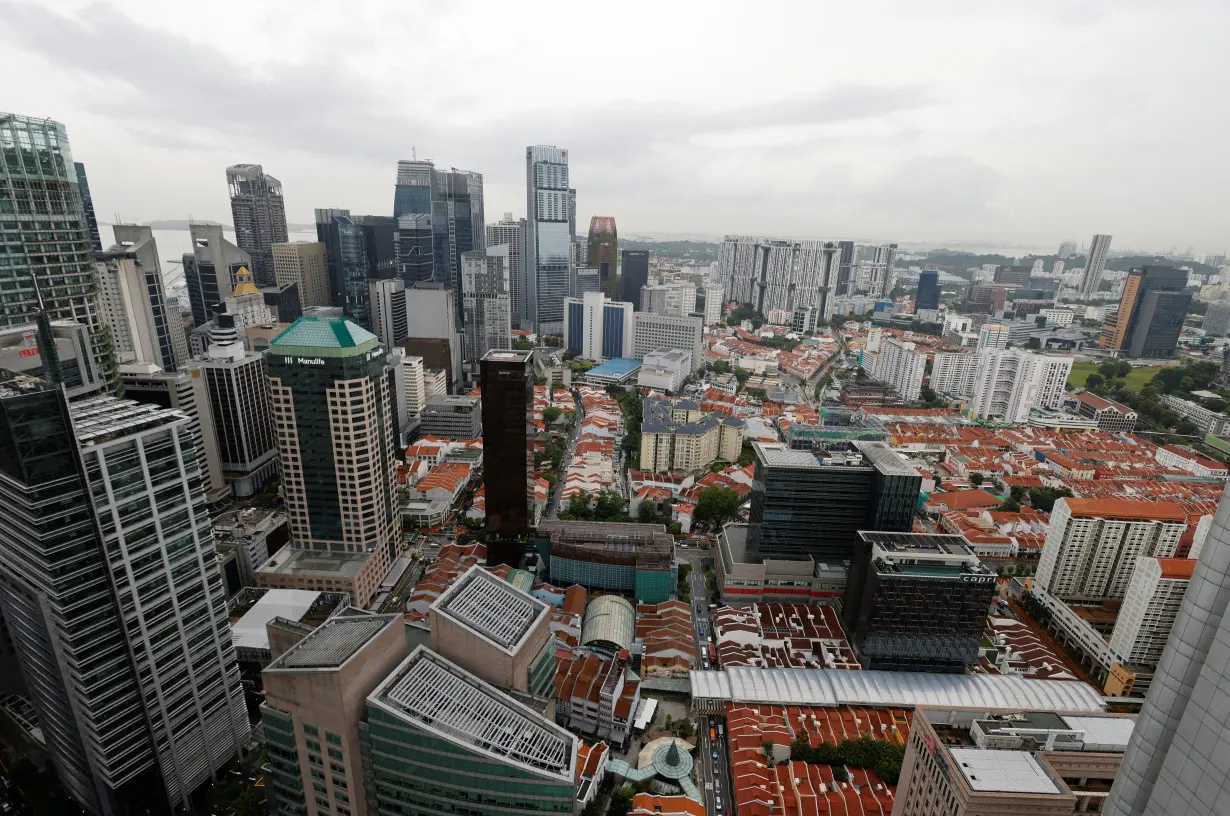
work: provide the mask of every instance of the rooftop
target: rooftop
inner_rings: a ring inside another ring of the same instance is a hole
[[[1155,558],[1161,569],[1161,577],[1171,579],[1191,579],[1197,561],[1192,558]]]
[[[420,645],[369,697],[369,704],[378,706],[418,727],[471,750],[481,752],[520,766],[525,771],[549,777],[556,782],[572,786],[578,747],[578,739],[541,715],[456,665]]]
[[[345,318],[314,316],[303,316],[274,338],[270,345],[270,351],[277,354],[321,354],[325,356],[347,356],[351,354],[369,350],[379,345],[379,339],[372,333]],[[338,353],[344,349],[354,349],[349,353]],[[330,350],[334,351],[332,355],[321,353]]]
[[[1106,517],[1124,520],[1183,522],[1187,520],[1187,514],[1181,506],[1173,502],[1153,502],[1117,499],[1097,499],[1067,498],[1061,500],[1066,502],[1073,517]]]
[[[153,405],[104,395],[69,404],[73,425],[80,443],[85,446],[104,443],[116,437],[133,434],[167,425],[187,417],[182,413]]]
[[[301,549],[286,545],[258,567],[258,571],[280,574],[313,575],[330,578],[352,578],[357,575],[365,563],[372,557],[372,553],[348,553]]]
[[[269,589],[241,618],[232,625],[232,639],[235,647],[240,648],[266,649],[270,646],[265,624],[277,616],[298,621],[309,610],[322,593],[315,591],[292,589]]]
[[[1063,793],[1030,752],[1024,751],[987,750],[968,748],[952,748],[950,752],[971,789],[976,791],[1042,794],[1059,794]]]
[[[586,377],[602,377],[621,378],[627,376],[640,367],[642,363],[641,359],[625,358],[614,358],[604,362],[585,372]]]
[[[863,455],[865,460],[886,475],[901,476],[920,476],[919,472],[909,464],[901,455],[897,453],[888,445],[882,442],[870,441],[854,441],[854,445]]]
[[[533,353],[532,350],[528,351],[500,349],[494,349],[487,352],[481,359],[486,360],[491,360],[503,362],[524,362],[530,359]]]
[[[331,618],[316,628],[271,664],[266,670],[336,669],[345,663],[367,643],[385,628],[401,622],[402,615],[363,615],[347,615]]]
[[[475,564],[432,604],[433,611],[451,618],[502,648],[511,652],[518,645],[538,618],[548,614],[548,605],[480,567]]]

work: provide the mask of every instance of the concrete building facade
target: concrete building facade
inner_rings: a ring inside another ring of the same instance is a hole
[[[298,287],[301,307],[327,306],[331,304],[326,250],[324,242],[275,242],[271,249],[275,280],[277,284],[295,283]]]

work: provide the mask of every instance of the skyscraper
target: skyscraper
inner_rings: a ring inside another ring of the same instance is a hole
[[[370,215],[356,215],[351,217],[352,222],[362,231],[368,263],[368,279],[386,279],[397,276],[397,269],[394,238],[394,221],[390,216]]]
[[[168,305],[156,244],[150,227],[127,224],[113,225],[115,243],[107,251],[98,253],[98,275],[100,303],[104,319],[110,327],[114,351],[121,362],[153,363],[165,371],[175,371],[189,359],[189,348],[179,310]]]
[[[459,291],[461,284],[461,257],[464,252],[484,249],[486,244],[484,221],[483,182],[481,173],[451,169],[447,171],[436,170],[431,160],[403,160],[398,163],[394,205],[394,225],[398,275],[409,285],[423,281],[434,281]]]
[[[226,613],[224,592],[214,553],[196,449],[185,417],[176,412],[103,395],[69,405],[56,387],[45,381],[19,376],[0,385],[0,517],[29,519],[29,524],[0,524],[0,607],[59,782],[88,812],[102,816],[189,809],[191,793],[237,755],[251,737]]]
[[[938,276],[938,270],[921,270],[919,278],[915,300],[915,314],[920,310],[935,310],[939,308],[940,302],[940,288]]]
[[[620,254],[621,259],[619,277],[619,286],[620,290],[617,300],[633,303],[634,311],[640,311],[644,308],[640,303],[640,288],[648,284],[648,270],[649,254],[647,250],[631,250],[623,249]]]
[[[343,300],[341,304],[345,317],[367,329],[371,329],[370,294],[368,284],[369,263],[365,237],[362,230],[348,216],[334,216],[332,220],[333,244],[339,284],[342,288]]]
[[[267,285],[274,282],[275,276],[272,258],[272,244],[287,242],[287,225],[280,181],[271,176],[266,176],[260,164],[238,164],[227,168],[226,173],[237,245],[251,255],[253,265],[251,270],[258,285]]]
[[[486,530],[499,536],[498,542],[487,542],[488,564],[520,565],[524,537],[528,534],[533,516],[531,505],[533,501],[533,352],[529,351],[492,350],[480,360],[480,379],[485,460],[499,463],[506,476],[486,482]]]
[[[83,215],[92,247],[96,253],[101,253],[103,248],[98,224],[93,204],[84,164],[80,162],[74,162],[75,172],[78,182]]]
[[[448,369],[450,388],[460,382],[462,357],[461,348],[463,340],[457,324],[457,293],[446,285],[429,282],[421,282],[408,289],[406,295],[408,329],[411,339],[443,341],[449,345],[447,359],[435,359],[423,349],[407,348],[409,353],[424,356],[428,368],[443,367]]]
[[[1131,358],[1174,358],[1179,336],[1193,296],[1185,291],[1187,276],[1185,271],[1167,266],[1145,266],[1132,269],[1125,282],[1118,310],[1107,317],[1100,340],[1101,347]]]
[[[405,282],[399,278],[369,281],[369,292],[371,315],[371,329],[387,350],[398,345],[408,337],[407,306],[407,294]]]
[[[279,429],[278,442],[282,485],[294,548],[315,552],[369,555],[356,579],[356,603],[365,604],[390,565],[399,541],[398,509],[393,489],[396,466],[394,403],[390,390],[385,351],[376,336],[347,319],[304,316],[276,337],[269,347],[267,365],[275,420]]]
[[[616,226],[614,217],[592,216],[590,224],[588,238],[587,266],[599,268],[599,284],[602,292],[614,299],[619,297],[618,270],[618,243]]]
[[[1112,237],[1106,234],[1095,234],[1092,238],[1085,265],[1085,272],[1080,291],[1080,297],[1087,299],[1093,296],[1099,288],[1107,259]]]
[[[329,273],[325,242],[309,242],[274,243],[271,251],[277,284],[297,284],[301,307],[326,306],[331,304]]]
[[[557,335],[562,332],[564,300],[569,294],[571,249],[574,233],[574,193],[569,187],[568,151],[557,147],[541,145],[526,147],[527,180],[527,221],[526,240],[527,320],[538,334]]]
[[[588,292],[579,298],[566,299],[564,339],[566,348],[589,360],[602,360],[631,356],[633,344],[632,304],[620,301],[613,301],[601,292]]]
[[[1226,713],[1230,708],[1230,617],[1225,614],[1230,601],[1230,503],[1223,497],[1187,588],[1103,812],[1112,816],[1169,816],[1173,814],[1216,816],[1225,812],[1225,804],[1230,798],[1230,755]]]
[[[472,362],[474,372],[478,373],[478,362],[489,350],[509,348],[512,344],[510,299],[508,289],[508,260],[505,245],[498,251],[491,250],[467,252],[462,257],[463,264],[462,297],[464,324],[463,358],[468,364]]]
[[[831,308],[828,304],[835,282],[839,280],[838,246],[831,242],[773,240],[757,237],[727,235],[722,243],[715,268],[718,280],[723,284],[727,298],[745,304],[764,314],[773,309],[816,308],[827,311]],[[895,245],[887,245],[879,249],[878,277],[866,285],[883,286],[890,249],[895,253]],[[871,276],[871,266],[863,272]]]
[[[1021,424],[1028,419],[1031,408],[1039,406],[1054,410],[1061,407],[1065,394],[1066,382],[1072,366],[1072,358],[1037,354],[1019,349],[988,349],[980,353],[976,370],[973,397],[969,407],[970,414],[982,419]]]
[[[323,243],[325,250],[325,260],[329,283],[329,303],[320,305],[339,305],[344,302],[343,287],[337,270],[336,249],[334,245],[335,237],[332,226],[332,219],[336,216],[350,217],[350,209],[340,208],[318,208],[314,210],[317,241]]]
[[[432,226],[432,207],[434,164],[429,161],[399,161],[397,170],[394,203],[394,238],[397,273],[410,287],[415,283],[433,281],[435,270],[434,236]]]
[[[512,213],[505,213],[502,221],[486,224],[486,246],[490,250],[501,245],[507,245],[510,306],[511,321],[514,328],[521,328],[525,317],[525,247],[526,219],[513,219]]]
[[[189,230],[194,252],[183,254],[182,261],[186,286],[188,293],[194,326],[199,326],[207,322],[212,315],[214,305],[231,296],[241,269],[251,270],[252,259],[247,252],[225,239],[222,226],[204,224],[190,224]]]
[[[101,379],[113,385],[119,382],[116,366],[98,310],[92,237],[84,218],[79,185],[64,126],[57,122],[0,112],[0,144],[9,160],[0,167],[0,199],[8,205],[0,208],[0,231],[7,245],[7,265],[0,268],[0,328],[33,322],[40,300],[51,318],[72,320],[90,328],[93,364],[102,374]]]

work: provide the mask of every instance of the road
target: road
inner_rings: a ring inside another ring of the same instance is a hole
[[[734,808],[730,801],[731,783],[728,748],[724,717],[701,715],[698,722],[696,759],[698,784],[702,792],[707,814],[730,814]],[[698,551],[683,556],[692,566],[688,579],[692,594],[696,664],[698,668],[716,669],[717,665],[708,662],[708,646],[712,641],[712,625],[709,606],[711,599],[705,584],[703,569],[708,558],[705,552]],[[710,738],[710,728],[720,732],[715,740]]]
[[[576,391],[572,389],[571,393],[574,399],[575,407],[574,421],[561,459],[560,466],[557,476],[557,482],[554,494],[550,499],[545,518],[552,520],[557,518],[559,509],[562,502],[562,496],[565,486],[565,474],[571,461],[580,432],[582,420],[584,419],[584,407]]]

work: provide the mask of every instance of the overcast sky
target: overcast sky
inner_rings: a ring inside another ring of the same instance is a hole
[[[1115,234],[1114,248],[1223,250],[1230,244],[1228,114],[1230,3],[1225,0],[1093,0],[1089,2],[957,0],[746,2],[660,0],[605,3],[473,0],[113,0],[0,0],[1,107],[66,123],[75,159],[86,163],[100,221],[202,218],[231,222],[223,168],[232,163],[257,162],[283,182],[289,221],[311,223],[314,206],[391,215],[396,160],[412,155],[485,174],[487,219],[525,211],[524,145],[554,144],[568,149],[582,230],[594,214],[615,216],[621,233],[761,233],[783,236],[1050,246],[1101,231]]]

